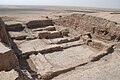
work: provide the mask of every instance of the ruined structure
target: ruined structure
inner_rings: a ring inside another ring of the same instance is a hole
[[[6,30],[5,25],[1,18],[0,19],[0,62],[1,60],[0,65],[0,71],[4,70],[8,70],[18,67],[19,63],[18,65],[18,61],[14,51],[12,49],[12,43],[9,36],[7,31]]]
[[[117,74],[110,76],[113,78],[105,77],[107,73],[103,72],[103,73],[98,70],[93,68],[90,70],[86,69],[88,67],[95,66],[100,63],[95,62],[109,55],[116,55],[112,53],[118,52],[119,51],[115,51],[115,43],[119,44],[120,38],[120,25],[115,22],[101,18],[97,17],[80,14],[73,14],[73,15],[65,17],[60,17],[59,19],[51,20],[38,20],[32,21],[22,24],[13,24],[9,25],[7,24],[5,25],[1,18],[0,21],[0,40],[1,38],[0,45],[0,61],[2,61],[0,64],[0,80],[52,80],[50,79],[56,80],[78,80],[78,79],[82,80],[84,79],[88,80],[88,77],[90,77],[90,80],[96,80],[97,78],[101,78],[98,80],[104,80],[105,78],[110,80],[117,76]],[[112,71],[116,65],[120,66],[119,65],[118,59],[116,58],[117,63],[116,63],[110,67],[107,66],[109,65],[103,65],[106,67],[102,70],[109,71],[110,69],[111,74],[115,72],[113,71],[120,73],[118,67],[116,70]],[[112,62],[112,61],[107,64],[113,64],[114,62],[115,61]],[[73,79],[69,77],[74,74]],[[74,71],[79,72],[79,75],[74,72]],[[82,67],[85,68],[86,72],[82,69]],[[90,73],[90,76],[87,75],[87,72]],[[7,77],[2,77],[1,75],[5,75]],[[100,64],[100,66],[99,65],[101,71],[102,68]],[[82,76],[81,78],[81,75],[85,75],[85,78]],[[79,78],[75,79],[76,75]],[[100,74],[104,74],[105,76],[100,75]],[[60,77],[62,76],[66,75],[65,76],[67,77]],[[115,79],[118,80],[120,77],[119,77]],[[105,59],[106,62],[109,59]],[[69,76],[69,73],[71,73],[70,76]],[[91,72],[94,71],[95,69],[95,72]],[[102,76],[102,78],[99,77]],[[14,74],[16,75],[11,75]]]

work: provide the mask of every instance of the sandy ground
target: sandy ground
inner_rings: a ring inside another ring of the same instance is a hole
[[[28,7],[24,9],[24,7],[11,7],[13,6],[10,7],[6,9],[2,9],[2,6],[0,9],[0,17],[2,17],[7,24],[17,22],[26,22],[31,20],[35,20],[46,19],[46,15],[47,16],[51,19],[55,19],[60,17],[58,16],[66,16],[74,13],[81,14],[85,14],[99,17],[106,18],[106,19],[120,23],[120,14],[110,14],[112,13],[116,13],[120,12],[120,10],[115,10],[113,9],[109,11],[109,8],[108,11],[104,11],[107,9],[103,10],[99,9],[97,10],[93,8],[89,9],[84,8],[80,8],[76,7],[74,8],[70,7],[72,8],[64,7],[44,7],[46,6],[42,7],[43,6],[35,7],[29,7],[28,9]],[[68,11],[71,10],[73,11]],[[85,11],[89,11],[87,12]],[[22,10],[23,9],[25,10]],[[90,14],[89,12],[90,11]],[[94,13],[91,13],[92,12]]]

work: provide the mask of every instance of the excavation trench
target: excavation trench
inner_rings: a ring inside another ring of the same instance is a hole
[[[99,61],[103,57],[113,53],[114,51],[114,44],[109,43],[112,41],[119,42],[120,32],[119,34],[120,26],[116,22],[110,21],[102,18],[91,16],[79,14],[73,14],[73,15],[61,18],[54,20],[39,20],[31,21],[23,25],[24,24],[18,24],[6,25],[6,29],[9,35],[10,40],[8,41],[12,41],[12,45],[8,46],[12,48],[18,58],[19,65],[19,69],[17,69],[20,75],[21,73],[23,78],[26,74],[31,77],[25,78],[27,80],[33,79],[32,80],[38,79],[49,80],[59,75],[70,71],[75,69],[77,67],[83,66],[91,62]],[[114,32],[112,31],[114,28]],[[25,72],[22,71],[27,71]]]

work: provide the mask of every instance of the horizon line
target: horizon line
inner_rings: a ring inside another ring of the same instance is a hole
[[[120,8],[116,8],[104,7],[95,7],[83,6],[74,6],[62,5],[37,5],[39,4],[35,5],[30,4],[24,5],[20,4],[14,5],[16,4],[0,4],[0,6],[32,6],[30,7],[35,6],[43,6],[56,7],[70,7],[83,8],[92,8],[97,9],[95,8],[102,9],[120,9]]]

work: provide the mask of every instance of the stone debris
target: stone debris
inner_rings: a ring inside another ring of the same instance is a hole
[[[69,30],[67,29],[64,29],[60,30],[60,31],[63,37],[64,36],[68,36]]]
[[[0,80],[16,80],[17,77],[18,79],[19,75],[17,72],[18,71],[12,70],[11,71],[5,72],[6,71],[1,71],[0,74]]]

